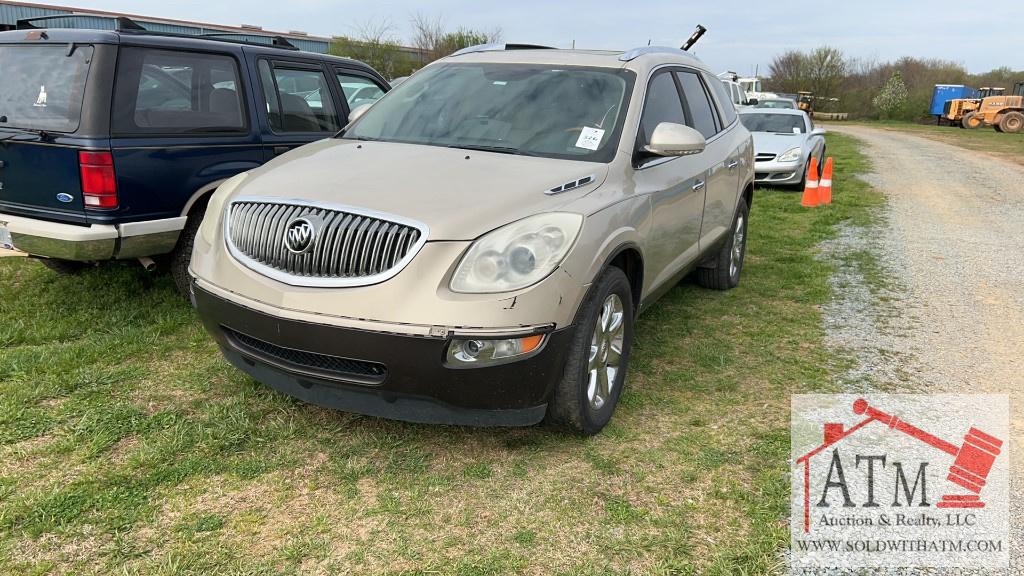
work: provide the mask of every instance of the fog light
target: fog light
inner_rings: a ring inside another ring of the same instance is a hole
[[[453,339],[448,349],[447,360],[448,364],[458,366],[482,366],[499,364],[511,361],[539,350],[544,342],[546,335],[533,335],[531,336],[508,339]]]

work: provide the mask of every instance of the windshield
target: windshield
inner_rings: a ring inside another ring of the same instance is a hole
[[[88,46],[77,46],[69,57],[67,45],[0,45],[0,119],[6,116],[6,122],[0,122],[0,128],[7,127],[46,130],[71,133],[77,130],[79,125],[87,75],[94,50]]]
[[[796,109],[795,101],[787,100],[765,100],[758,103],[757,107],[761,108],[780,109]]]
[[[748,113],[740,115],[741,121],[746,128],[752,132],[765,132],[795,134],[804,133],[805,129],[804,119],[801,115],[791,114],[769,114]]]
[[[605,162],[614,157],[633,80],[633,73],[618,69],[565,67],[537,64],[444,63],[431,66],[414,75],[382,99],[343,134],[345,138],[376,140],[487,150],[506,153]]]

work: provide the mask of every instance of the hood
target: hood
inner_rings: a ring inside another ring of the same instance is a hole
[[[803,147],[807,138],[807,134],[793,134],[762,132],[752,132],[755,150],[755,154],[768,153],[779,155],[794,147]]]
[[[344,205],[377,211],[418,221],[429,226],[428,240],[472,240],[497,227],[540,212],[554,211],[597,189],[607,177],[607,165],[590,162],[542,158],[423,145],[329,139],[300,147],[251,172],[250,177],[237,188],[232,196],[260,196]],[[589,176],[594,177],[591,182],[569,191],[549,195],[544,192]]]

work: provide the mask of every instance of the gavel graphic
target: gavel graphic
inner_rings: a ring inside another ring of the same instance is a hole
[[[940,508],[981,508],[985,506],[978,495],[984,486],[997,457],[1001,452],[1002,441],[973,427],[965,434],[963,446],[958,447],[893,416],[870,406],[865,399],[857,399],[853,405],[854,412],[859,415],[865,415],[893,429],[909,435],[955,458],[947,476],[948,480],[970,491],[974,495],[946,495],[935,505]]]

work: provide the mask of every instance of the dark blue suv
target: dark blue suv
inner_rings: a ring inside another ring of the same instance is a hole
[[[256,167],[297,146],[331,136],[342,128],[351,109],[378,99],[389,87],[383,77],[362,62],[299,51],[279,39],[271,45],[250,44],[225,38],[189,37],[132,30],[27,29],[0,33],[0,247],[14,248],[38,257],[50,267],[67,273],[89,263],[115,259],[138,259],[149,268],[156,258],[167,263],[180,290],[187,290],[187,267],[195,234],[202,219],[207,199],[220,183],[238,173]]]

